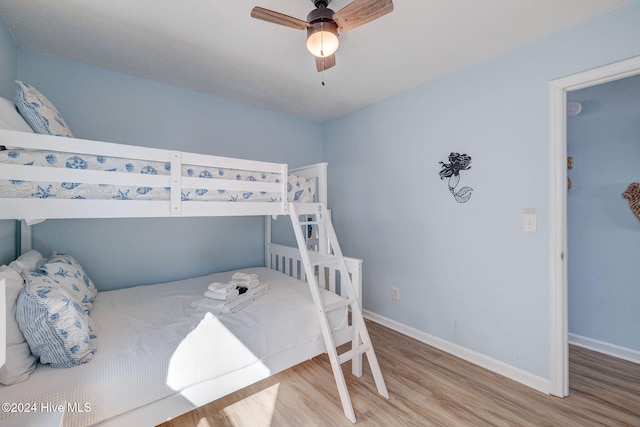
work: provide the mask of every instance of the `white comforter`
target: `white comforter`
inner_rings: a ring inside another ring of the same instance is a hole
[[[66,412],[64,425],[82,426],[96,423],[180,392],[187,396],[190,387],[244,368],[261,364],[261,360],[322,338],[308,286],[304,283],[267,268],[242,269],[242,271],[258,274],[260,281],[270,283],[270,290],[238,313],[216,317],[190,308],[192,302],[201,298],[209,283],[229,281],[233,272],[215,274],[187,280],[99,293],[92,311],[97,339],[97,352],[90,363],[68,369],[56,369],[40,364],[27,382],[0,388],[0,401],[40,404],[65,402],[83,410]],[[347,309],[331,313],[331,323],[335,330],[347,324]],[[323,298],[329,302],[338,296],[323,291]],[[1,419],[13,414],[0,413]]]

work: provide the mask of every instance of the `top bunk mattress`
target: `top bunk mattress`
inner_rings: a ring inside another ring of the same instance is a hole
[[[0,198],[71,199],[114,200],[169,200],[171,196],[171,188],[168,184],[163,186],[153,185],[121,185],[79,182],[56,182],[42,181],[34,177],[29,180],[21,179],[0,179]],[[281,175],[277,173],[183,164],[181,173],[183,177],[219,180],[220,188],[183,188],[180,195],[182,201],[274,202],[282,202],[280,191],[266,191],[258,184],[263,183],[280,184]],[[38,167],[150,175],[169,176],[171,172],[171,162],[140,160],[100,155],[14,148],[0,151],[0,164],[34,166]],[[314,179],[288,174],[287,185],[287,198],[289,202],[310,203],[314,202],[316,197],[316,183]],[[251,183],[256,190],[244,188],[236,190],[229,186],[229,181],[240,181]]]
[[[214,316],[190,307],[193,302],[202,299],[207,286],[214,281],[229,282],[233,271],[162,284],[142,286],[98,293],[92,312],[97,338],[97,352],[89,363],[66,369],[58,369],[39,364],[27,381],[9,386],[0,386],[0,401],[15,402],[36,404],[65,402],[81,411],[68,411],[64,416],[64,426],[80,426],[91,425],[172,396],[181,395],[188,399],[190,391],[204,384],[216,388],[216,380],[239,373],[246,379],[247,375],[257,376],[252,383],[270,375],[269,362],[290,351],[323,340],[316,313],[307,284],[274,270],[261,267],[241,271],[257,274],[261,283],[270,283],[270,290],[237,313]],[[347,308],[330,313],[329,321],[335,331],[347,327]],[[338,296],[321,288],[321,295],[326,304],[337,301]],[[17,414],[0,412],[0,420]]]

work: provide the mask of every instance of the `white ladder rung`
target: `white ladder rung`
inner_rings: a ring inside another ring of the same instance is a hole
[[[328,223],[328,222],[325,218],[324,220],[314,221],[302,221],[301,220],[300,225],[303,229],[305,226],[312,225],[327,225]]]
[[[338,355],[338,361],[340,365],[360,355],[365,353],[370,350],[373,346],[369,345],[362,344],[346,352]]]
[[[341,308],[349,306],[355,303],[356,302],[354,299],[350,298],[345,298],[340,301],[326,305],[324,308],[324,312],[329,312],[337,310]]]

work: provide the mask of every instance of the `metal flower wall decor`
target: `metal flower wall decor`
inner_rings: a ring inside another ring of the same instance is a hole
[[[449,190],[452,194],[457,202],[464,203],[470,199],[473,189],[470,187],[461,187],[458,191],[456,188],[460,180],[460,171],[470,169],[471,158],[469,155],[452,152],[449,156],[449,163],[447,163],[440,161],[441,166],[441,170],[439,173],[441,179],[448,178],[448,184]]]

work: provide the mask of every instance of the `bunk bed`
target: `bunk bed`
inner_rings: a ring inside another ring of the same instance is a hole
[[[315,356],[327,352],[346,417],[356,422],[340,364],[351,360],[354,375],[362,375],[361,356],[366,355],[380,395],[389,396],[360,310],[361,261],[342,256],[327,210],[326,163],[289,171],[286,164],[237,159],[5,130],[0,130],[0,171],[0,219],[21,219],[21,250],[27,254],[31,248],[31,224],[54,218],[109,218],[259,215],[265,217],[265,267],[245,268],[270,283],[270,291],[237,313],[216,316],[193,311],[191,305],[213,281],[227,282],[233,272],[224,272],[184,281],[97,293],[92,313],[99,348],[90,362],[64,370],[40,364],[26,382],[0,388],[2,402],[65,402],[72,410],[64,415],[64,425],[154,425],[191,410]],[[291,217],[298,248],[289,248],[271,243],[271,218],[284,215]],[[281,325],[307,324],[305,336],[289,337],[280,333]],[[215,343],[237,349],[238,358],[232,358]],[[121,352],[133,341],[147,351]],[[345,353],[337,354],[337,347],[350,341],[352,347]],[[40,386],[65,380],[70,387]],[[153,363],[149,358],[149,348],[160,349]],[[149,378],[135,377],[142,365]],[[17,415],[11,412],[0,412],[0,419]],[[135,325],[148,324],[145,334]],[[284,335],[284,343],[278,344],[274,337]],[[145,396],[142,401],[129,397],[135,394]],[[251,334],[238,325],[251,325]],[[150,330],[159,333],[146,340]],[[87,402],[90,411],[81,410]],[[113,317],[125,320],[112,323]]]

